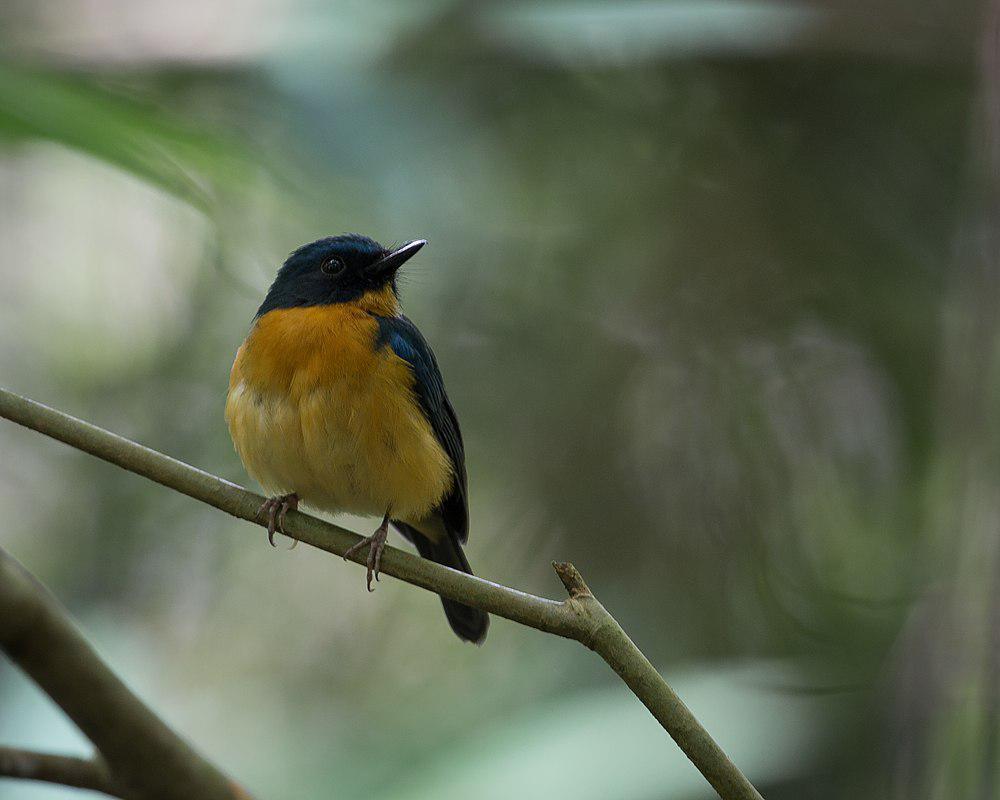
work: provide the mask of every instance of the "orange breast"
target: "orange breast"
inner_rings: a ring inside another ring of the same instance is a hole
[[[362,377],[372,372],[377,355],[374,349],[378,328],[375,318],[352,304],[329,305],[275,310],[259,319],[238,353],[230,378],[230,390],[242,381],[258,391],[283,395],[294,401],[327,384],[353,376]]]
[[[422,412],[413,392],[413,376],[408,365],[387,347],[375,349],[379,325],[368,309],[389,311],[382,298],[367,298],[366,302],[275,310],[260,318],[238,352],[231,374],[226,416],[234,443],[248,471],[271,493],[297,492],[305,503],[327,511],[343,511],[378,516],[390,510],[395,518],[413,522],[427,517],[452,485],[454,470]]]

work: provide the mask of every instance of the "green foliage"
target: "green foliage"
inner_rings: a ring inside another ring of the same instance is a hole
[[[0,65],[0,135],[9,142],[42,139],[60,144],[115,165],[205,211],[212,210],[219,198],[219,185],[249,174],[251,162],[247,153],[230,139],[206,131],[166,112],[155,103],[108,90],[98,78],[73,73]]]

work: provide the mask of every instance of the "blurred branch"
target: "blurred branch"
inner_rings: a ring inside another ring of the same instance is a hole
[[[0,548],[0,649],[42,688],[92,742],[100,754],[100,760],[91,761],[10,750],[0,750],[0,776],[38,779],[91,788],[131,800],[234,800],[248,796],[185,743],[112,672],[70,620],[68,613],[22,565]]]
[[[8,747],[0,747],[0,778],[16,778],[57,784],[99,792],[113,797],[126,798],[121,788],[116,785],[106,764],[99,758],[86,758],[49,754]]]
[[[724,800],[762,800],[758,792],[736,767],[585,584],[579,572],[569,563],[553,564],[570,597],[561,602],[535,596],[447,568],[392,547],[386,547],[381,564],[382,573],[483,610],[542,631],[578,641],[599,654],[638,697]],[[263,498],[242,488],[117,435],[0,388],[0,415],[247,521],[266,524],[258,514]],[[340,557],[362,538],[343,528],[299,512],[289,512],[284,528],[287,535]],[[353,558],[363,564],[364,553]]]

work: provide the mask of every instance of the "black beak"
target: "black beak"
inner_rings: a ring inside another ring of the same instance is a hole
[[[421,249],[427,242],[421,238],[407,243],[368,267],[366,271],[369,276],[376,280],[386,280],[394,276],[398,269]]]

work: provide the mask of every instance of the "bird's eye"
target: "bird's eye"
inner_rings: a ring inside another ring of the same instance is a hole
[[[336,257],[330,257],[323,262],[321,266],[322,273],[323,272],[330,275],[338,275],[345,269],[345,265],[343,261]]]

